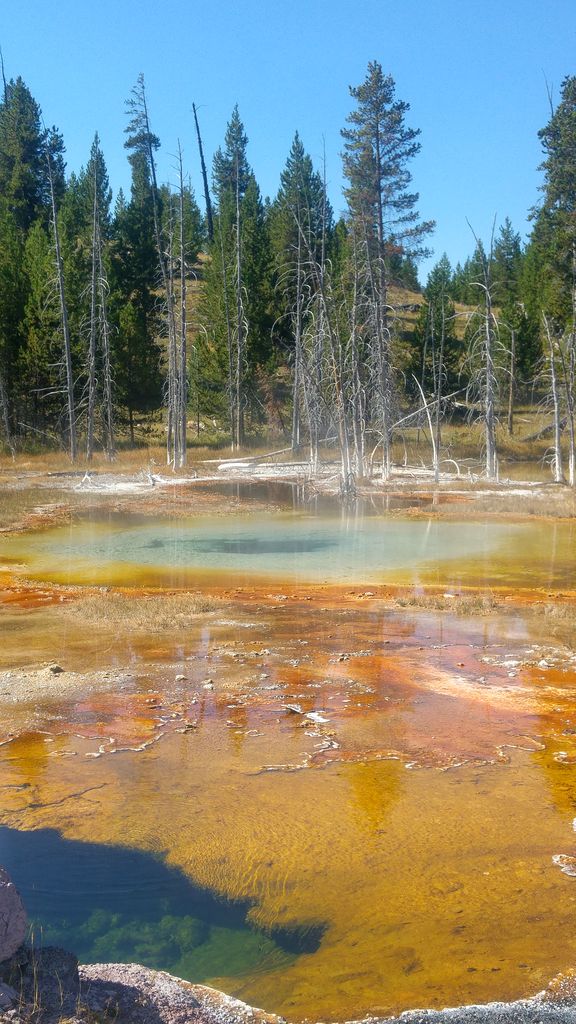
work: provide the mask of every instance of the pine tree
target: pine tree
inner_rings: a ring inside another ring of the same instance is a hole
[[[134,444],[134,412],[157,408],[161,401],[160,351],[156,340],[160,330],[160,318],[155,292],[158,280],[158,260],[155,237],[154,217],[148,160],[145,153],[135,151],[130,157],[132,172],[131,197],[127,203],[123,195],[118,197],[112,229],[114,243],[111,254],[110,280],[111,292],[110,306],[112,318],[118,325],[115,376],[119,401],[127,408],[131,440]]]
[[[462,346],[456,335],[455,316],[455,308],[451,297],[452,269],[447,254],[443,255],[430,271],[424,291],[425,301],[420,309],[414,333],[415,348],[409,369],[419,381],[424,392],[437,396],[440,391],[444,395],[458,388],[458,379],[462,357]]]
[[[506,371],[508,398],[508,433],[513,434],[513,416],[515,399],[520,386],[528,384],[533,378],[541,351],[538,319],[531,316],[523,299],[523,280],[524,254],[519,233],[515,232],[510,221],[507,217],[494,242],[492,271],[495,301],[499,309],[499,332],[501,345],[510,357]]]
[[[220,212],[227,198],[234,199],[237,191],[240,201],[244,198],[252,172],[247,159],[247,147],[248,139],[242,122],[239,115],[238,106],[235,105],[225,133],[225,149],[219,148],[214,155],[213,166],[213,187],[216,198],[216,202]]]
[[[206,362],[219,371],[227,382],[228,408],[232,448],[236,448],[243,443],[246,411],[254,412],[257,406],[256,393],[262,368],[271,358],[271,264],[270,247],[264,207],[259,189],[247,159],[247,137],[236,106],[226,130],[224,150],[219,149],[214,157],[213,176],[214,190],[217,202],[214,218],[214,239],[210,248],[210,261],[207,267],[203,312],[207,335]]]
[[[539,270],[535,277],[537,300],[546,330],[546,340],[553,363],[555,346],[561,355],[559,365],[569,439],[568,472],[570,485],[576,485],[576,159],[576,76],[566,77],[562,85],[560,104],[552,112],[549,122],[538,134],[546,157],[541,167],[544,173],[543,201],[539,210],[534,212],[535,224],[531,240],[531,249]]]
[[[18,364],[23,341],[22,320],[27,288],[26,278],[22,268],[24,246],[21,232],[14,215],[10,210],[6,198],[0,198],[0,433],[11,448],[14,429],[14,405],[20,377],[18,370]]]
[[[20,77],[6,84],[3,100],[0,104],[0,193],[5,199],[17,225],[24,234],[39,216],[47,216],[50,204],[50,193],[45,153],[48,134],[42,125],[41,109]],[[63,166],[56,164],[56,155],[53,147],[55,188],[57,200],[61,199],[64,188]]]
[[[20,419],[24,430],[30,429],[34,435],[53,440],[61,412],[61,386],[59,368],[61,357],[61,342],[59,336],[59,312],[54,277],[54,259],[51,241],[41,221],[36,221],[27,235],[23,256],[23,270],[26,281],[26,297],[22,325],[24,340],[17,365],[22,386],[19,397]]]
[[[346,118],[350,126],[341,132],[344,142],[343,165],[348,186],[345,190],[355,241],[355,252],[364,251],[365,277],[370,294],[369,319],[371,360],[375,400],[383,451],[382,474],[386,479],[390,471],[394,395],[389,294],[394,259],[409,256],[415,259],[427,253],[423,241],[433,228],[433,222],[421,222],[416,207],[419,195],[409,191],[411,176],[408,165],[420,150],[419,131],[406,126],[405,117],[410,105],[395,99],[395,83],[390,75],[384,75],[379,62],[370,62],[365,82],[349,89],[357,108]]]
[[[303,343],[306,319],[310,312],[310,293],[314,288],[314,276],[311,272],[311,264],[323,265],[333,230],[333,216],[321,175],[314,170],[311,158],[305,151],[297,132],[281,177],[280,188],[269,213],[269,227],[276,278],[276,329],[282,347],[289,352],[293,370],[293,385],[292,446],[295,451],[300,442],[301,401],[304,396],[307,408],[311,399],[311,368],[305,365]]]

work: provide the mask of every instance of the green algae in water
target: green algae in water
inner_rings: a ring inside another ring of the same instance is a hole
[[[133,849],[65,840],[53,828],[24,832],[0,826],[0,861],[7,867],[21,893],[31,920],[31,931],[36,942],[71,949],[82,962],[136,962],[155,969],[162,969],[196,983],[219,977],[249,976],[293,963],[300,953],[317,946],[321,933],[278,934],[279,941],[246,923],[250,903],[230,903],[194,885],[182,872],[166,865],[161,857]]]
[[[80,923],[75,925],[65,919],[46,924],[36,920],[32,926],[35,934],[41,934],[44,945],[54,945],[72,949],[83,963],[109,962],[142,964],[151,968],[164,970],[193,982],[203,982],[215,977],[252,975],[270,969],[288,965],[296,959],[296,954],[282,950],[270,937],[253,929],[221,926],[187,914],[167,914],[158,919],[147,921],[109,910],[95,909]]]

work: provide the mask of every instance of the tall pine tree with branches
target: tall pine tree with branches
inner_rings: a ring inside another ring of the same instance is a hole
[[[395,98],[395,84],[392,76],[384,74],[380,63],[369,62],[366,78],[360,86],[349,89],[357,105],[347,118],[348,126],[341,133],[344,140],[343,167],[348,184],[345,191],[355,244],[356,259],[361,259],[369,298],[366,307],[371,344],[371,364],[374,394],[383,453],[382,474],[386,479],[390,471],[394,394],[391,349],[391,307],[389,290],[393,280],[393,268],[399,257],[417,259],[427,253],[424,241],[434,227],[433,222],[422,222],[417,211],[418,194],[410,191],[411,177],[408,164],[420,151],[419,130],[408,127],[404,121],[410,105]]]

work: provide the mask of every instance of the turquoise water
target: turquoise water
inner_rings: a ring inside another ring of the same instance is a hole
[[[263,576],[293,580],[343,582],[388,580],[407,570],[412,577],[421,568],[490,557],[518,545],[529,527],[489,522],[456,524],[446,521],[376,517],[364,518],[335,518],[269,514],[218,518],[144,520],[140,517],[112,517],[107,520],[78,521],[69,526],[0,542],[0,556],[21,556],[34,575],[66,581],[90,582],[91,574],[96,582],[119,582],[119,574],[129,582],[130,574],[139,569],[137,582],[168,572],[171,584],[188,582],[195,573],[206,571],[248,578]]]
[[[80,515],[66,526],[0,538],[0,564],[18,565],[32,578],[66,584],[190,587],[207,580],[255,586],[259,581],[361,584],[393,584],[459,586],[565,588],[573,589],[576,578],[576,523],[572,520],[504,522],[488,518],[475,521],[382,515],[312,515],[299,512],[186,517],[153,517],[138,515]]]

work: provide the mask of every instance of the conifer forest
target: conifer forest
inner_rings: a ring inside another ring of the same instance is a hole
[[[531,231],[526,243],[507,217],[495,224],[491,239],[477,237],[471,224],[469,258],[455,266],[442,254],[423,283],[418,278],[419,261],[433,250],[434,222],[421,220],[410,168],[422,145],[407,101],[397,96],[394,79],[376,61],[369,63],[364,81],[350,89],[350,113],[340,132],[345,212],[338,216],[328,200],[323,166],[315,166],[296,130],[274,197],[264,198],[250,164],[249,129],[234,106],[221,144],[210,162],[195,105],[185,132],[202,170],[203,194],[194,194],[177,140],[162,140],[176,156],[175,186],[158,181],[156,155],[161,144],[151,120],[144,77],[140,75],[126,103],[126,153],[131,169],[130,194],[118,193],[114,202],[98,133],[81,170],[66,174],[65,141],[56,127],[45,127],[40,104],[20,77],[4,81],[0,115],[0,443],[8,453],[60,447],[73,461],[104,452],[111,461],[120,448],[142,441],[143,424],[163,440],[168,465],[182,468],[194,444],[242,449],[267,444],[296,453],[315,470],[327,448],[336,453],[343,491],[362,478],[390,476],[394,445],[408,427],[425,429],[435,476],[441,472],[445,425],[458,419],[478,422],[478,456],[487,479],[497,478],[499,437],[515,432],[517,408],[538,409],[550,444],[550,467],[555,481],[576,482],[576,76],[564,79],[558,101],[539,133],[542,152],[540,193],[531,212]]]

